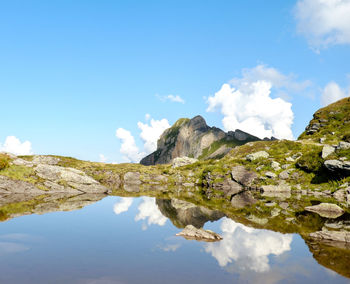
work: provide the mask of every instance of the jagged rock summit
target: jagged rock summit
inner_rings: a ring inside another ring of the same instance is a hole
[[[228,153],[233,147],[244,144],[248,142],[261,140],[261,139],[240,130],[225,132],[217,127],[209,127],[203,117],[199,116],[196,116],[191,119],[183,118],[179,119],[176,123],[162,134],[157,143],[157,150],[141,160],[140,164],[147,165],[163,164],[170,163],[174,158],[181,157],[189,157],[198,159],[219,158]]]

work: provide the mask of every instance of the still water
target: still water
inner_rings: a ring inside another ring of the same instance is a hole
[[[321,265],[313,258],[312,254],[302,238],[296,234],[283,234],[271,231],[251,228],[235,222],[215,212],[209,217],[202,217],[200,211],[193,211],[191,216],[186,215],[176,216],[174,209],[169,207],[170,201],[160,201],[150,197],[129,198],[125,197],[107,197],[102,200],[78,210],[49,213],[41,215],[29,215],[19,217],[0,223],[0,283],[46,283],[107,284],[138,283],[299,283],[350,283],[348,279]],[[191,223],[204,224],[204,228],[215,231],[223,237],[223,241],[210,243],[184,239],[175,235],[185,225]]]

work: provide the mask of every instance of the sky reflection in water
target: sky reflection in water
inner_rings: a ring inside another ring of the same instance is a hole
[[[174,235],[181,230],[175,227],[168,218],[163,216],[154,199],[149,197],[132,198],[108,197],[101,201],[77,211],[51,213],[39,216],[33,215],[20,217],[0,224],[0,283],[87,283],[91,284],[120,283],[281,283],[289,282],[326,283],[348,283],[348,280],[321,266],[314,260],[303,240],[298,235],[282,234],[270,231],[250,228],[226,218],[212,223],[206,223],[205,227],[221,234],[224,238],[221,242],[209,243],[190,241]]]

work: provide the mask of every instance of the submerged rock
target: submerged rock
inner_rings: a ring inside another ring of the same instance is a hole
[[[263,185],[260,190],[261,191],[263,196],[268,197],[273,197],[277,198],[282,199],[290,198],[291,194],[291,186],[284,181],[281,181],[279,185]]]
[[[311,212],[317,213],[318,214],[322,217],[329,218],[336,218],[344,214],[344,210],[337,205],[336,204],[328,203],[320,203],[320,204],[312,206],[305,207],[305,210]]]
[[[187,225],[184,229],[184,230],[177,234],[175,235],[177,236],[181,236],[187,239],[191,239],[201,241],[213,242],[222,240],[223,238],[218,234],[210,230],[205,230],[202,228],[199,229],[191,225]]]
[[[314,232],[315,233],[310,233],[309,236],[314,239],[324,240],[328,240],[333,241],[350,243],[350,231],[344,231],[346,230],[340,231],[333,231],[328,230],[325,228],[323,228],[322,231]]]
[[[231,205],[236,208],[243,208],[246,206],[252,205],[256,203],[257,203],[257,201],[248,190],[239,194],[233,196],[231,200]]]
[[[284,182],[282,182],[278,185],[264,185],[261,187],[261,191],[264,193],[269,192],[290,192],[291,190],[291,186],[288,184]]]

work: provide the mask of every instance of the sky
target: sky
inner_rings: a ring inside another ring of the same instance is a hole
[[[202,115],[210,126],[217,126],[226,131],[240,129],[262,138],[273,136],[282,139],[296,139],[302,132],[316,110],[350,94],[350,0],[225,1],[225,0],[160,1],[64,0],[38,1],[30,0],[6,0],[0,2],[0,101],[2,120],[0,131],[0,150],[20,154],[50,154],[70,156],[86,160],[115,163],[136,162],[155,149],[157,140],[163,131],[180,118]]]

